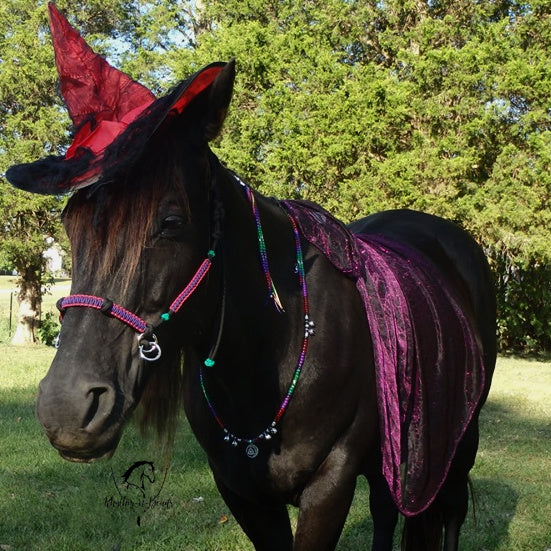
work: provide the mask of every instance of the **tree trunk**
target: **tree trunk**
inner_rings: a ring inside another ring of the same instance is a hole
[[[20,288],[17,297],[19,305],[18,321],[14,335],[11,342],[15,345],[25,345],[35,343],[37,339],[36,333],[39,325],[42,298],[41,283],[41,278],[31,277],[20,279]]]

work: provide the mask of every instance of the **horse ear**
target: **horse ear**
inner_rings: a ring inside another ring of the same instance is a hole
[[[204,137],[207,141],[214,139],[221,131],[228,109],[232,97],[235,74],[235,60],[230,60],[220,72],[210,87],[206,111],[203,125]]]

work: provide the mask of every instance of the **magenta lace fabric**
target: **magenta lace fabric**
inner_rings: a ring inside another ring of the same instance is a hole
[[[474,330],[438,269],[420,251],[379,235],[353,236],[346,227],[318,207],[304,202],[291,201],[283,203],[297,223],[304,238],[313,244],[341,271],[354,279],[363,301],[371,334],[374,354],[384,475],[398,510],[408,516],[418,514],[427,508],[435,498],[445,479],[458,445],[477,407],[484,389],[484,367]]]

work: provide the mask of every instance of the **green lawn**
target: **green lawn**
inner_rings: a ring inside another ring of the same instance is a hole
[[[152,461],[161,475],[163,456],[156,442],[141,440],[133,426],[128,427],[119,449],[111,461],[91,464],[71,464],[62,460],[43,436],[33,413],[36,388],[53,355],[53,350],[40,346],[18,348],[0,343],[0,550],[184,550],[188,551],[227,550],[244,551],[252,549],[216,492],[203,454],[196,444],[185,420],[181,421],[171,466],[155,507],[134,509],[121,503],[114,481],[133,463],[140,460]],[[476,504],[476,521],[470,513],[463,532],[463,551],[545,551],[551,547],[551,362],[533,362],[514,359],[500,359],[489,401],[482,415],[482,436],[479,456],[473,474]],[[338,550],[343,551],[364,551],[371,534],[366,483],[361,481]],[[157,489],[163,478],[158,476]]]

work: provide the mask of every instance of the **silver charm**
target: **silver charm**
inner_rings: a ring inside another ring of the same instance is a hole
[[[310,320],[308,315],[307,314],[304,316],[305,330],[305,338],[307,338],[315,333],[315,323],[311,320]]]
[[[251,443],[249,444],[248,444],[245,451],[248,458],[252,459],[256,458],[259,452],[258,448],[255,444]]]

